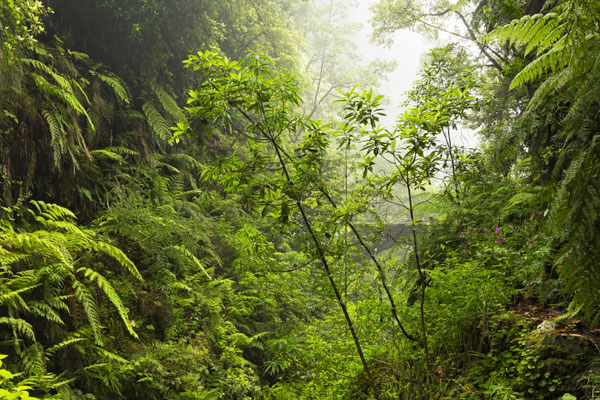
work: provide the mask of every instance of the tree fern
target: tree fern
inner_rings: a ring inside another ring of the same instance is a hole
[[[511,84],[511,89],[527,84],[536,88],[528,104],[526,112],[516,126],[523,132],[523,138],[532,136],[534,132],[540,132],[538,141],[543,143],[545,133],[554,131],[548,142],[556,149],[553,155],[556,160],[552,174],[557,189],[551,207],[550,220],[554,229],[562,233],[550,244],[554,248],[560,248],[559,272],[573,298],[571,309],[581,310],[589,320],[598,322],[600,315],[600,294],[597,283],[600,278],[600,269],[593,260],[599,258],[600,232],[598,221],[600,206],[597,188],[599,184],[600,162],[597,157],[600,151],[599,119],[600,111],[600,35],[597,22],[600,15],[600,2],[580,0],[570,0],[558,3],[551,13],[522,18],[492,32],[488,38],[524,48],[524,55],[534,55],[533,59],[516,75]]]
[[[543,76],[547,72],[554,71],[564,65],[566,62],[563,51],[566,40],[566,36],[559,40],[551,50],[543,54],[530,63],[522,70],[517,74],[511,83],[510,89],[513,89],[527,83],[535,80]]]
[[[590,61],[594,62],[597,56],[589,57],[589,48],[592,43],[597,43],[600,35],[593,27],[595,23],[593,17],[598,11],[598,6],[582,0],[570,0],[558,5],[552,12],[542,15],[526,16],[507,25],[498,28],[487,36],[486,40],[497,40],[500,44],[507,43],[518,46],[526,46],[524,52],[525,56],[536,50],[536,58],[523,69],[513,80],[510,88],[515,88],[526,83],[539,79],[545,72],[557,73],[562,69],[577,66],[580,73],[584,73]]]

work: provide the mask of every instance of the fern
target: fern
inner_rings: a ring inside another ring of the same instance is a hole
[[[85,116],[88,122],[90,129],[94,131],[94,125],[88,113],[78,100],[72,90],[65,90],[49,83],[45,78],[37,74],[33,73],[32,76],[37,87],[46,94],[56,97],[64,102],[63,103],[76,111],[80,114]]]
[[[143,111],[152,130],[161,140],[167,142],[172,136],[170,128],[168,123],[154,106],[147,102],[142,106]]]
[[[131,335],[136,338],[138,337],[130,323],[127,312],[118,295],[110,283],[101,275],[95,271],[85,267],[80,267],[77,272],[85,274],[83,275],[91,281],[96,283],[100,289],[104,292],[108,299],[116,308],[124,324]]]
[[[32,314],[45,319],[58,325],[65,325],[62,319],[54,308],[48,304],[38,301],[30,301],[29,309]]]
[[[522,85],[528,82],[531,82],[543,76],[546,72],[555,70],[565,63],[565,59],[563,53],[566,37],[562,37],[550,51],[541,55],[529,64],[517,74],[511,83],[509,89],[513,89]]]
[[[31,200],[30,204],[35,207],[35,208],[39,214],[50,220],[57,221],[63,220],[72,221],[76,220],[76,217],[74,213],[68,209],[59,205],[55,204],[46,203],[42,201]]]
[[[94,70],[96,76],[102,81],[111,87],[113,91],[122,102],[128,105],[131,103],[131,96],[129,90],[127,86],[123,80],[117,76],[112,74],[104,74]]]
[[[19,61],[22,63],[33,67],[39,71],[51,76],[59,85],[62,89],[68,92],[72,92],[71,82],[70,80],[55,72],[53,68],[37,60],[25,58],[21,58]]]
[[[201,263],[190,251],[185,248],[181,246],[173,246],[172,249],[176,251],[187,259],[192,262],[194,266],[196,266],[199,270],[203,272],[206,277],[210,280],[212,279],[206,270]]]
[[[73,280],[72,287],[74,290],[75,296],[82,306],[95,339],[96,344],[102,345],[102,341],[100,335],[101,326],[100,323],[99,316],[95,300],[89,289],[84,284],[77,280]]]
[[[141,282],[144,283],[144,280],[134,263],[119,249],[107,243],[99,241],[90,241],[89,244],[94,250],[105,253],[117,261],[121,265],[125,267],[131,274]]]
[[[22,319],[18,318],[4,317],[0,317],[0,324],[8,325],[12,327],[18,333],[29,339],[30,341],[35,342],[35,334],[32,325],[26,321]]]
[[[158,98],[160,103],[165,110],[178,122],[182,122],[185,118],[184,114],[182,110],[177,103],[162,87],[156,85],[152,88],[154,92]]]
[[[63,294],[70,287],[74,297],[81,306],[94,337],[96,343],[101,344],[101,325],[95,297],[87,285],[92,282],[96,284],[121,316],[128,331],[135,337],[125,309],[114,289],[106,279],[97,272],[88,267],[84,267],[78,264],[89,261],[90,254],[106,254],[127,270],[137,279],[143,282],[141,275],[129,258],[119,249],[98,239],[94,232],[81,228],[75,224],[75,214],[63,207],[39,201],[32,201],[29,213],[32,219],[41,229],[29,232],[17,232],[10,226],[3,228],[0,238],[0,259],[9,272],[15,268],[20,268],[19,263],[30,265],[32,269],[20,273],[9,280],[0,277],[0,303],[12,310],[24,313],[20,319],[6,319],[1,322],[12,325],[16,332],[29,338],[33,338],[33,328],[27,320],[28,315],[41,318],[56,326],[66,326],[62,311],[71,311],[65,301],[71,296]],[[30,297],[36,287],[35,292],[36,296]]]
[[[29,307],[26,303],[21,296],[21,294],[29,291],[40,285],[35,285],[26,287],[0,294],[0,305],[6,305],[10,307],[15,309],[19,308],[24,311],[29,311]],[[9,286],[16,281],[12,281],[5,285]]]
[[[51,142],[54,155],[53,159],[55,168],[59,168],[62,157],[67,151],[67,142],[66,140],[67,134],[64,127],[62,118],[56,115],[55,112],[43,109],[42,114],[48,125],[51,136]]]

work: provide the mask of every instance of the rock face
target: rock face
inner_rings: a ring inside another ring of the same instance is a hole
[[[556,323],[547,319],[540,324],[536,328],[539,333],[544,334],[549,334],[553,332],[556,327]]]

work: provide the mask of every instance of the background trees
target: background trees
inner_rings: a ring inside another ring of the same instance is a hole
[[[34,1],[14,0],[1,8],[0,129],[1,200],[0,231],[0,353],[6,354],[0,373],[0,393],[16,397],[194,399],[382,398],[591,399],[600,376],[594,343],[598,312],[596,252],[598,247],[598,6],[593,1],[539,2],[499,1],[459,2],[380,1],[375,7],[376,36],[406,27],[433,32],[451,31],[457,42],[431,51],[394,127],[380,126],[382,96],[353,85],[375,83],[391,66],[368,60],[359,65],[344,23],[348,2],[263,0],[215,1],[53,1],[44,6]],[[483,145],[475,150],[456,146],[454,133],[461,125],[480,133]],[[381,239],[403,225],[392,249],[380,250]],[[380,212],[387,202],[395,212]]]

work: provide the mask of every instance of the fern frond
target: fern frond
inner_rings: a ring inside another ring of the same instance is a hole
[[[556,43],[552,50],[540,56],[530,63],[517,74],[511,83],[509,89],[511,90],[524,84],[533,81],[541,76],[548,71],[552,71],[556,69],[559,64],[563,61],[564,54],[562,52],[566,37],[563,37],[560,41]]]
[[[97,347],[96,349],[99,354],[113,361],[120,362],[118,363],[125,364],[129,363],[129,361],[118,355],[114,353],[109,351],[106,349],[101,347]]]
[[[34,288],[40,286],[38,285],[31,286],[23,288],[6,293],[0,294],[0,305],[6,305],[14,309],[20,309],[26,311],[30,311],[28,304],[24,300],[21,296],[21,294],[31,290]]]
[[[157,161],[156,164],[157,167],[160,167],[165,169],[169,171],[174,174],[179,174],[182,172],[174,166],[168,163],[163,162],[161,161]]]
[[[66,78],[59,74],[55,72],[53,68],[49,66],[38,60],[31,59],[25,58],[21,58],[19,61],[24,64],[34,67],[34,68],[51,76],[59,85],[62,89],[68,91],[72,91],[69,79]]]
[[[67,152],[67,135],[61,118],[56,115],[54,111],[42,110],[42,114],[48,125],[48,129],[51,136],[51,144],[54,155],[53,159],[55,168],[60,168],[61,156]]]
[[[140,153],[136,151],[123,146],[113,146],[109,147],[106,147],[104,150],[121,155],[127,155],[136,156]]]
[[[72,345],[88,341],[88,339],[84,337],[71,337],[73,338],[68,338],[64,340],[57,344],[45,349],[45,355],[47,359],[51,357],[56,353],[61,350]]]
[[[66,105],[74,110],[79,114],[84,116],[86,118],[90,130],[94,132],[95,127],[87,111],[79,101],[75,95],[71,87],[69,86],[70,90],[66,90],[61,87],[58,87],[48,82],[45,78],[38,74],[32,73],[32,77],[36,85],[40,90],[48,95],[53,96],[61,100]]]
[[[128,88],[126,84],[122,79],[115,75],[111,74],[105,74],[94,71],[97,77],[106,84],[111,87],[116,96],[124,103],[128,105],[131,103],[131,96]]]
[[[65,325],[63,321],[60,317],[56,310],[52,308],[49,304],[43,302],[37,301],[30,301],[30,307],[31,313],[35,315],[45,319],[51,322],[53,322],[59,325]]]
[[[564,38],[568,28],[566,24],[561,24],[563,25],[558,25],[551,30],[546,34],[546,40],[542,40],[536,47],[538,56],[549,49],[553,47],[555,43]],[[535,48],[531,47],[530,52]],[[540,33],[546,33],[545,32]]]
[[[96,282],[98,286],[104,293],[112,304],[114,305],[127,329],[130,334],[137,339],[138,337],[132,327],[126,310],[120,298],[110,283],[101,275],[95,271],[85,267],[80,267],[77,272],[81,273],[92,282]]]
[[[52,307],[57,310],[69,311],[69,306],[63,301],[72,296],[57,296],[59,297],[54,297],[46,301],[48,305]]]
[[[94,241],[89,243],[94,250],[102,252],[106,254],[114,259],[121,265],[127,269],[132,275],[142,283],[144,283],[144,280],[139,271],[133,262],[126,256],[124,252],[116,247],[104,242],[100,241]]]
[[[169,123],[165,120],[158,110],[151,104],[147,101],[142,107],[143,110],[148,122],[154,133],[162,140],[166,142],[171,138],[172,134]]]
[[[56,204],[48,203],[41,201],[31,200],[30,204],[34,206],[40,215],[43,215],[47,218],[55,221],[64,220],[71,220],[73,221],[77,219],[76,215],[73,212],[66,208]]]
[[[94,158],[99,159],[109,159],[107,160],[115,161],[121,164],[125,163],[125,162],[124,158],[120,155],[116,153],[109,151],[105,149],[100,149],[96,150],[92,150],[90,153]]]
[[[0,324],[8,325],[15,329],[15,331],[19,333],[33,342],[36,342],[34,331],[32,326],[26,321],[22,319],[17,318],[5,317],[0,317]]]
[[[45,371],[45,364],[42,352],[42,347],[37,343],[35,343],[30,346],[23,349],[18,347],[17,352],[19,356],[22,370],[28,375],[43,375]]]
[[[187,154],[183,153],[176,153],[172,154],[169,154],[168,157],[182,164],[186,167],[191,167],[195,168],[199,170],[201,170],[205,167],[200,162],[193,157]]]
[[[89,289],[82,283],[74,278],[72,283],[72,287],[74,290],[75,296],[82,306],[87,318],[87,320],[91,328],[96,344],[102,345],[102,341],[100,335],[100,331],[101,327],[95,299]]]
[[[178,105],[176,101],[161,87],[157,85],[153,85],[153,90],[158,98],[160,103],[165,110],[178,122],[184,121],[185,117],[183,111]]]
[[[204,273],[209,280],[213,279],[211,277],[206,270],[199,260],[188,250],[185,247],[181,246],[172,246],[171,248],[176,251],[180,254],[184,256],[187,260],[191,261],[198,269]]]

